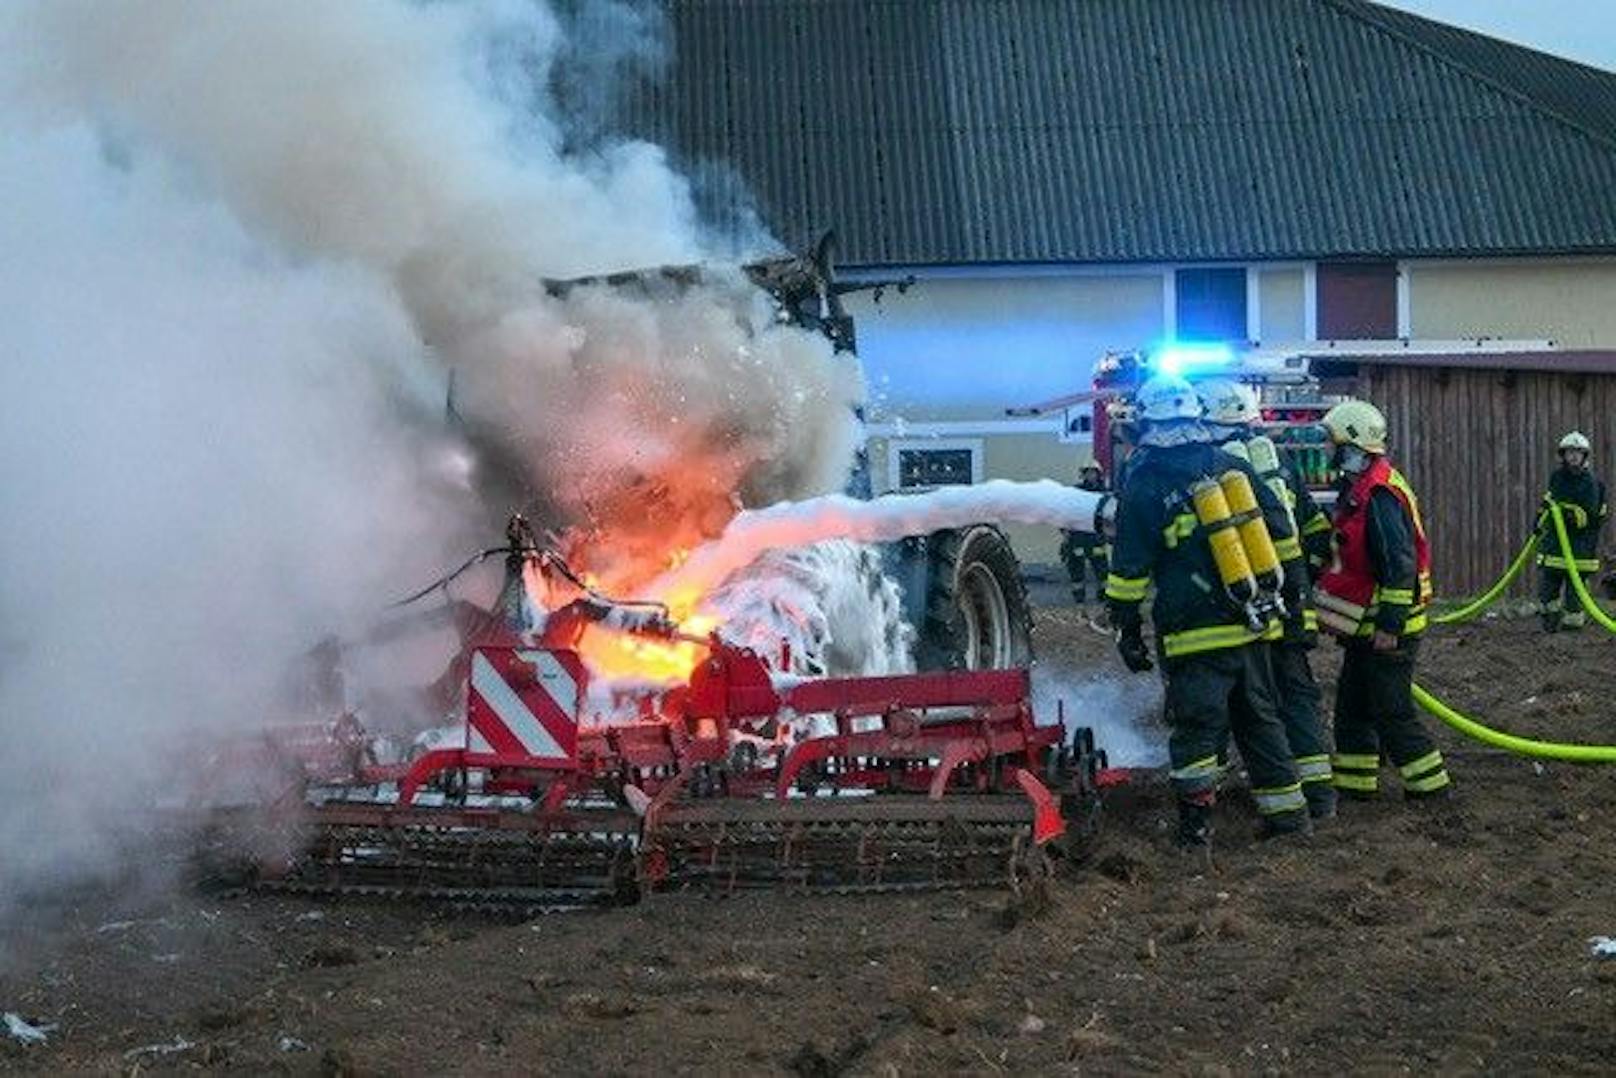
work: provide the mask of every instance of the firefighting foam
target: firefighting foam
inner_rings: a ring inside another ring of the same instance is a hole
[[[682,564],[659,577],[646,591],[655,598],[704,593],[769,550],[804,546],[836,537],[872,544],[985,521],[1042,525],[1078,530],[1092,530],[1105,497],[1048,480],[1025,482],[995,480],[968,487],[946,488],[922,495],[890,495],[865,502],[835,494],[793,503],[781,503],[735,516],[720,538],[695,550]]]

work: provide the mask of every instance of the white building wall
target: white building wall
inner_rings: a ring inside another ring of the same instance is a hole
[[[848,306],[856,321],[859,351],[870,383],[873,416],[898,415],[911,420],[999,417],[1009,408],[1022,407],[1088,387],[1094,362],[1107,350],[1147,346],[1164,336],[1162,271],[1121,272],[1093,275],[921,279],[903,296],[890,288],[877,304],[868,292],[848,296]]]

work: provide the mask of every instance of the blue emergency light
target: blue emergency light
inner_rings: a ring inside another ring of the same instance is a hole
[[[1177,342],[1160,347],[1151,354],[1151,366],[1161,373],[1183,376],[1225,368],[1233,365],[1237,361],[1234,349],[1226,343],[1212,342],[1199,343],[1185,342]]]

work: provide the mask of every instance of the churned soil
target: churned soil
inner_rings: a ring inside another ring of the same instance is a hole
[[[1460,796],[1450,808],[1407,808],[1394,793],[1374,805],[1349,805],[1338,821],[1307,839],[1255,844],[1251,809],[1233,792],[1220,809],[1214,855],[1192,859],[1171,847],[1166,791],[1150,782],[1109,795],[1095,836],[1069,848],[1047,896],[1019,899],[1004,890],[893,897],[655,896],[630,909],[506,923],[413,906],[111,889],[54,896],[7,922],[0,1009],[51,1029],[44,1044],[23,1047],[0,1026],[0,1071],[116,1073],[202,1069],[304,1074],[519,1073],[1031,1073],[1548,1072],[1610,1071],[1616,1058],[1616,962],[1591,956],[1590,937],[1615,934],[1616,784],[1610,771],[1520,760],[1442,731]],[[1434,630],[1421,677],[1436,694],[1502,728],[1539,737],[1616,743],[1616,640],[1597,629],[1546,638],[1528,620]],[[1105,638],[1083,626],[1070,607],[1040,610],[1037,641],[1045,661],[1086,675],[1122,673]],[[1327,680],[1337,660],[1325,645],[1315,664]]]

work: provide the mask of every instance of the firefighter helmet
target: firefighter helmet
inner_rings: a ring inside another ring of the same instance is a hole
[[[1185,379],[1176,376],[1159,374],[1147,379],[1136,392],[1139,418],[1147,422],[1159,422],[1175,420],[1191,420],[1200,418],[1202,414],[1202,403],[1195,390]]]
[[[1572,450],[1580,451],[1586,454],[1591,452],[1591,444],[1587,436],[1579,431],[1573,430],[1565,435],[1558,444],[1558,452],[1563,453]]]
[[[1363,400],[1349,400],[1332,407],[1321,420],[1332,441],[1338,445],[1352,445],[1368,453],[1381,454],[1386,453],[1387,424],[1383,414],[1373,405]]]
[[[1257,422],[1261,418],[1259,400],[1256,390],[1249,385],[1230,379],[1220,379],[1207,380],[1196,387],[1206,408],[1206,419],[1212,423],[1229,426],[1243,426]]]

